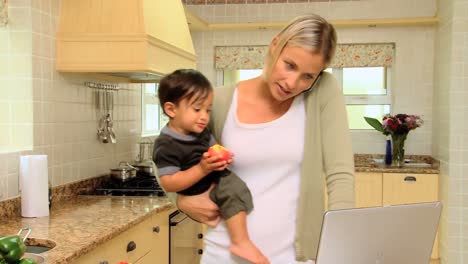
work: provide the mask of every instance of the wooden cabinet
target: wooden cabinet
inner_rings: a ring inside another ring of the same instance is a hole
[[[357,208],[366,207],[373,207],[382,205],[382,194],[383,190],[382,179],[382,173],[355,173],[355,192],[356,206]]]
[[[167,264],[169,260],[169,213],[174,210],[167,210],[154,215],[112,239],[99,246],[90,252],[74,261],[75,264],[98,264],[102,261],[107,261],[109,264],[124,261],[136,264]]]
[[[438,174],[415,174],[387,173],[383,173],[383,205],[389,205],[402,204],[426,202],[438,201]]]

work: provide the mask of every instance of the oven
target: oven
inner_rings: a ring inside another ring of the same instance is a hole
[[[170,264],[199,264],[201,256],[203,253],[203,239],[204,235],[203,225],[193,220],[183,213],[177,210],[169,216],[170,225],[169,230],[169,254]]]

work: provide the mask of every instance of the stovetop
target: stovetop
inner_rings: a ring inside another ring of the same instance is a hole
[[[163,197],[167,195],[165,193],[159,185],[155,177],[151,175],[139,175],[136,177],[128,180],[124,182],[111,178],[100,187],[88,193],[83,194],[86,195],[92,195],[115,196],[152,196]]]

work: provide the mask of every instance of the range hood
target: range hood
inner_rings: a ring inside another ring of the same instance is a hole
[[[180,68],[196,68],[196,58],[183,6],[180,0],[61,0],[56,43],[56,70],[60,72],[91,73],[106,76],[112,76],[132,82],[138,82],[157,81],[161,76]]]

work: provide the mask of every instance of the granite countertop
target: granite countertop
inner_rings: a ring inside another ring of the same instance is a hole
[[[176,208],[167,198],[90,196],[76,196],[53,204],[50,217],[32,218],[13,217],[0,220],[0,236],[15,234],[22,228],[30,227],[32,231],[29,236],[32,243],[51,240],[57,244],[54,248],[41,254],[49,264],[58,263],[69,263],[73,259],[85,254],[100,245],[157,213],[166,210]]]
[[[427,155],[405,155],[405,160],[409,163],[407,163],[402,167],[398,167],[394,165],[386,165],[376,161],[376,160],[383,161],[384,157],[383,155],[369,154],[354,154],[355,166],[355,172],[370,172],[393,173],[407,173],[430,174],[439,174],[440,170],[440,162],[432,157]]]

